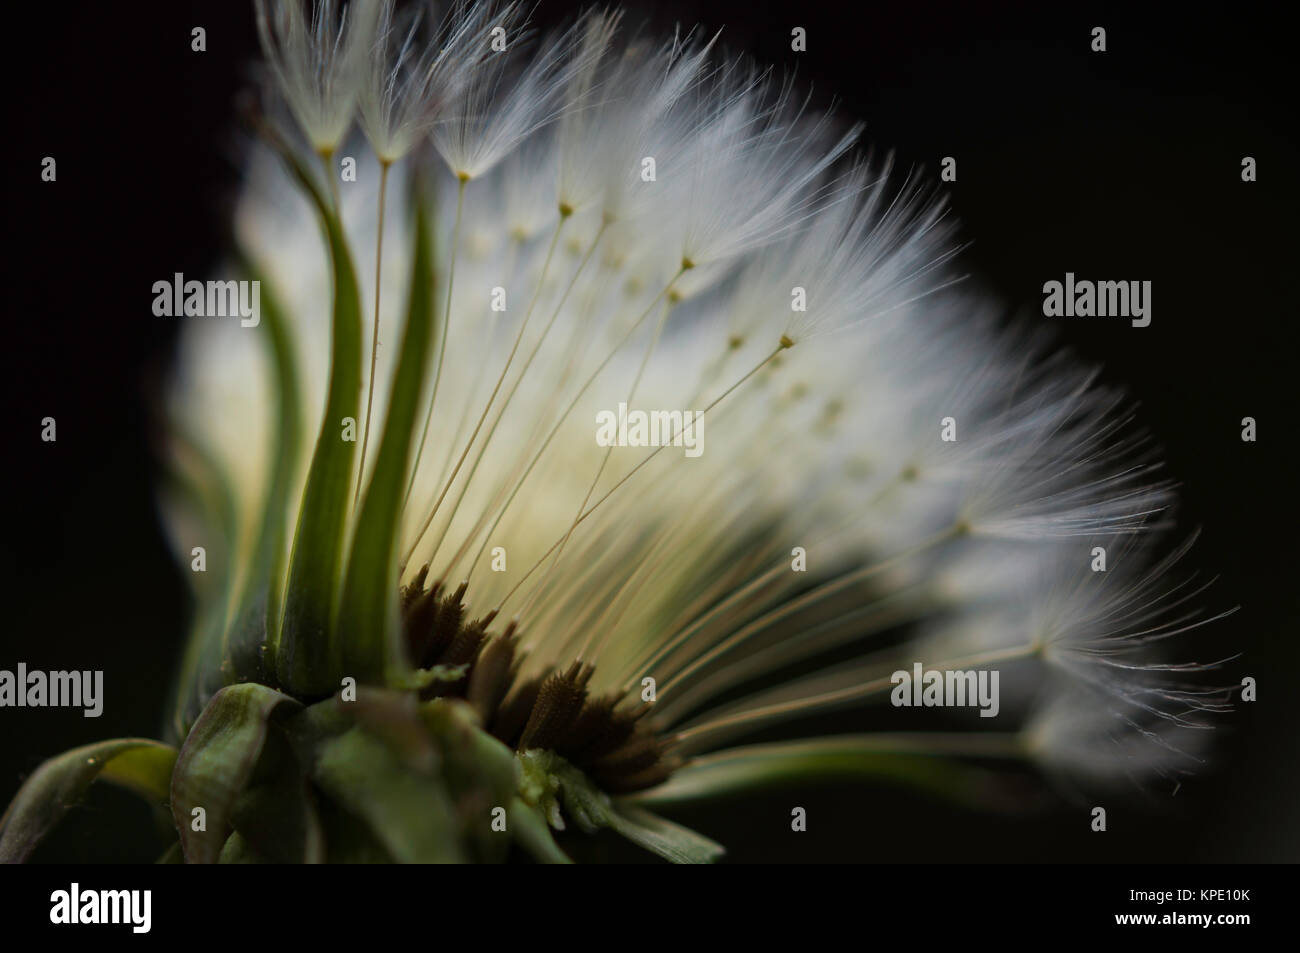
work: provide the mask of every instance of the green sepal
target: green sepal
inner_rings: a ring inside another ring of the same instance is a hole
[[[306,481],[293,542],[281,627],[273,647],[278,684],[297,696],[324,696],[335,690],[343,676],[341,647],[337,641],[334,616],[340,584],[345,532],[349,511],[356,443],[343,439],[343,419],[359,420],[362,338],[360,295],[356,275],[340,218],[296,154],[275,138],[271,139],[316,208],[322,222],[329,251],[333,281],[331,364],[326,405]]]
[[[552,864],[571,864],[572,860],[564,852],[555,841],[547,821],[537,809],[529,805],[516,796],[507,807],[507,822],[515,840],[537,863]]]
[[[562,830],[565,826],[563,818],[567,816],[584,832],[591,833],[606,827],[646,849],[674,863],[713,863],[725,852],[723,847],[705,836],[650,813],[629,802],[615,801],[592,784],[581,771],[552,751],[530,750],[518,754],[521,770],[520,797],[555,829]]]
[[[519,769],[512,750],[483,730],[479,717],[472,707],[459,699],[434,699],[420,705],[420,714],[426,729],[437,745],[441,754],[442,769],[466,845],[475,861],[504,861],[509,851],[510,839],[489,822],[498,808],[505,807],[508,812],[510,801],[515,798],[519,777]]]
[[[171,718],[165,726],[164,736],[178,745],[211,696],[225,683],[221,673],[221,654],[233,579],[231,561],[235,546],[237,518],[233,491],[223,471],[201,446],[178,431],[175,437],[175,449],[168,478],[173,490],[190,500],[196,512],[202,513],[206,531],[212,535],[206,545],[208,569],[203,589],[196,589],[197,604],[191,630],[173,686],[170,706]]]
[[[404,335],[392,384],[382,436],[371,477],[361,503],[352,542],[337,625],[344,670],[360,682],[384,683],[408,670],[401,643],[397,585],[400,519],[428,358],[434,339],[434,258],[430,224],[424,202],[417,189],[415,203],[415,238]]]
[[[384,848],[391,860],[404,863],[454,863],[464,860],[452,806],[435,764],[430,770],[410,763],[374,734],[359,725],[319,744],[312,778],[332,800],[366,824],[371,834]]]
[[[816,739],[744,746],[697,758],[675,772],[666,783],[622,799],[629,804],[660,806],[703,800],[792,784],[883,780],[912,787],[944,800],[995,808],[1003,799],[1006,781],[998,773],[948,757],[904,747],[910,744],[923,748],[924,739],[875,735],[847,735]]]
[[[40,841],[85,794],[90,785],[99,778],[131,790],[155,804],[166,804],[169,796],[169,782],[177,756],[176,749],[151,739],[127,738],[100,742],[76,748],[43,762],[21,787],[0,820],[0,863],[20,863],[27,859]]]
[[[271,863],[323,863],[326,855],[323,830],[319,819],[314,791],[307,775],[307,769],[284,731],[274,728],[268,732],[256,766],[245,787],[238,795],[231,810],[231,822],[248,854]]]
[[[301,709],[300,704],[290,697],[255,683],[228,686],[215,694],[190,731],[176,761],[171,784],[171,809],[187,863],[215,863],[230,833],[236,801],[249,785],[277,711],[287,714]],[[194,831],[194,809],[202,807],[205,815],[204,830]]]
[[[248,681],[270,682],[276,666],[273,652],[280,623],[280,612],[284,594],[284,570],[287,511],[298,461],[301,438],[301,407],[296,359],[284,310],[267,278],[245,258],[243,267],[261,287],[261,320],[266,329],[266,341],[274,371],[276,411],[273,452],[260,519],[260,532],[251,560],[239,603],[223,639],[222,662],[225,685]]]
[[[699,833],[635,806],[614,802],[608,815],[607,824],[620,835],[674,863],[685,864],[704,864],[716,862],[726,852],[723,846]]]
[[[259,854],[246,839],[237,831],[233,831],[223,845],[218,858],[218,864],[261,864],[271,862]]]

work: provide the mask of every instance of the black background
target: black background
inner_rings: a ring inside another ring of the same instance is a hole
[[[723,26],[727,46],[797,70],[822,101],[834,94],[845,113],[868,121],[867,140],[936,175],[940,156],[957,157],[959,181],[947,191],[962,226],[964,268],[1032,323],[1041,325],[1041,283],[1065,274],[1153,281],[1153,324],[1137,330],[1120,321],[1059,321],[1061,339],[1131,393],[1183,489],[1179,525],[1203,530],[1193,561],[1221,578],[1208,597],[1216,608],[1243,607],[1213,630],[1221,654],[1245,653],[1231,672],[1258,677],[1260,700],[1228,718],[1215,768],[1169,796],[1112,809],[1108,834],[1091,834],[1085,813],[1064,802],[1028,817],[987,816],[887,789],[833,788],[798,793],[810,819],[806,834],[789,831],[790,794],[767,795],[678,816],[727,844],[732,860],[1034,861],[1300,860],[1295,688],[1297,668],[1294,493],[1296,208],[1292,33],[1271,13],[1242,4],[1133,10],[1131,5],[712,3],[655,3],[652,22]],[[175,271],[202,273],[221,253],[239,169],[234,103],[257,52],[250,2],[45,4],[7,12],[4,345],[6,508],[0,572],[4,587],[0,667],[104,669],[108,704],[98,720],[70,710],[0,710],[0,802],[44,756],[106,736],[155,735],[189,611],[183,578],[167,555],[153,501],[158,388],[173,353],[176,323],[151,316],[151,282]],[[100,790],[53,835],[36,859],[150,860],[158,853],[147,812],[125,795]],[[537,19],[555,22],[576,6],[542,0]],[[1259,182],[1242,183],[1239,164],[1246,154],[1258,159]],[[1258,443],[1239,440],[1242,416],[1259,420]],[[1089,51],[1091,27],[1107,28],[1108,52]],[[791,27],[807,28],[808,52],[790,52]],[[191,27],[207,28],[207,53],[190,52]],[[40,419],[57,418],[58,442],[40,442]],[[58,183],[39,181],[45,155],[58,159]]]

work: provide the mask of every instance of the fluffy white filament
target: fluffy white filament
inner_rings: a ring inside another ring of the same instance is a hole
[[[658,711],[687,753],[714,748],[770,723],[848,706],[888,705],[890,672],[913,665],[1002,669],[1004,701],[997,729],[1023,724],[1023,751],[1096,777],[1191,768],[1197,759],[1184,738],[1218,702],[1181,685],[1183,667],[1167,665],[1162,638],[1195,623],[1152,534],[1171,497],[1123,416],[1123,402],[1044,344],[1004,330],[994,308],[954,291],[948,222],[917,176],[847,154],[859,130],[808,109],[791,85],[714,54],[711,42],[689,37],[661,45],[617,39],[618,17],[597,13],[530,49],[515,8],[458,7],[426,48],[387,4],[365,3],[340,36],[328,1],[309,27],[297,4],[258,0],[264,41],[281,89],[314,147],[336,147],[358,103],[374,154],[340,190],[342,216],[354,250],[374,249],[380,162],[395,164],[388,194],[408,203],[411,167],[434,165],[425,136],[442,159],[437,200],[440,300],[454,277],[436,396],[403,518],[404,583],[428,563],[430,579],[468,580],[473,612],[521,613],[525,674],[580,657],[595,664],[593,691],[634,688],[652,676],[659,687]],[[268,364],[249,329],[201,320],[188,329],[176,405],[184,430],[226,469],[236,502],[235,552],[253,537],[269,447]],[[324,403],[331,283],[316,220],[274,160],[255,152],[238,220],[240,240],[285,302],[302,370],[303,432],[315,434]],[[595,416],[622,403],[647,409],[703,411],[703,453],[596,445]],[[387,217],[374,421],[382,421],[410,263],[409,215]],[[839,661],[808,676],[774,679],[775,673],[839,649]],[[365,34],[375,54],[368,75],[352,66]],[[195,530],[176,518],[177,545],[187,553]],[[1094,545],[1111,554],[1105,573],[1089,566]],[[491,50],[493,25],[505,26],[506,52]],[[363,300],[372,300],[374,275],[361,268]],[[791,569],[794,549],[806,550],[808,572]],[[940,437],[950,417],[956,440]]]

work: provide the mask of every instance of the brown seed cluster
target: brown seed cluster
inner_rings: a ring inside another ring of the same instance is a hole
[[[440,581],[425,589],[428,566],[401,593],[404,641],[412,664],[423,670],[438,666],[469,666],[465,676],[453,681],[437,681],[422,691],[422,698],[453,697],[463,698],[477,711],[489,733],[516,750],[539,749],[553,750],[587,774],[594,783],[610,793],[624,793],[651,787],[665,780],[679,764],[656,735],[646,717],[648,706],[620,704],[621,698],[611,695],[592,697],[587,688],[594,668],[577,660],[565,668],[552,668],[535,677],[520,678],[519,627],[512,620],[499,635],[487,633],[496,612],[471,621],[466,618],[464,583],[448,594]]]

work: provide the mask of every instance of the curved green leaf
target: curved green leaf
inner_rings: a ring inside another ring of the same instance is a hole
[[[818,739],[745,746],[698,758],[679,770],[663,785],[621,799],[625,804],[666,805],[722,796],[792,783],[867,780],[884,780],[912,786],[944,799],[995,807],[1002,787],[997,773],[924,750],[925,739],[893,735],[846,735]]]
[[[319,747],[313,776],[318,785],[347,811],[363,820],[394,861],[405,863],[455,863],[463,860],[453,808],[442,780],[436,771],[423,771],[402,759],[385,743],[359,726],[324,742]]]
[[[640,846],[676,863],[712,863],[724,853],[724,848],[703,835],[645,811],[629,801],[614,802],[578,769],[554,752],[535,749],[517,755],[521,771],[519,789],[521,799],[536,817],[547,820],[552,827],[564,829],[563,818],[569,818],[579,829],[590,833],[606,826]],[[531,839],[520,843],[536,856],[548,849],[527,826],[518,825],[515,832]]]
[[[236,800],[247,786],[265,744],[272,716],[282,705],[287,712],[301,710],[300,704],[288,696],[254,683],[229,686],[216,693],[193,726],[178,756],[171,782],[171,808],[187,863],[215,863],[229,834]],[[193,830],[193,809],[202,807],[205,815],[205,830]]]
[[[540,812],[516,796],[507,807],[507,823],[515,841],[538,863],[553,864],[569,864],[573,862],[556,843],[547,822]]]
[[[415,204],[415,246],[404,335],[391,391],[382,441],[357,519],[337,627],[345,672],[363,682],[379,682],[407,666],[401,650],[397,598],[398,527],[429,352],[434,341],[434,270],[431,231],[424,202],[417,197]]]
[[[278,863],[322,863],[325,857],[324,837],[311,784],[304,767],[284,732],[273,730],[268,732],[258,763],[244,790],[238,795],[231,809],[231,823],[248,853],[267,862]],[[231,848],[228,840],[220,862],[226,862],[225,851]]]
[[[674,863],[685,864],[698,864],[713,863],[725,853],[725,848],[705,836],[685,827],[631,805],[616,805],[608,812],[607,823],[611,828],[624,837]]]
[[[268,280],[250,263],[244,262],[244,268],[261,286],[260,296],[262,325],[267,328],[266,340],[275,373],[276,424],[273,432],[274,449],[260,521],[260,534],[254,550],[233,625],[224,633],[222,657],[227,669],[225,684],[251,680],[262,680],[276,667],[274,658],[264,658],[262,649],[273,647],[279,627],[284,571],[284,545],[287,534],[286,514],[298,459],[301,411],[296,360],[283,309]]]
[[[509,852],[511,840],[485,821],[495,807],[508,806],[515,799],[519,781],[519,767],[512,750],[482,729],[481,723],[469,705],[458,699],[434,699],[419,705],[420,720],[439,751],[441,763],[440,768],[455,807],[467,852],[477,862],[503,862]]]
[[[330,380],[325,410],[307,477],[292,548],[282,624],[273,648],[279,684],[294,695],[321,696],[333,693],[343,674],[340,648],[334,635],[334,615],[338,592],[356,444],[343,438],[343,419],[358,420],[360,403],[362,334],[360,299],[355,270],[339,216],[296,155],[276,138],[272,140],[320,214],[329,250],[333,277],[333,302]]]
[[[296,363],[283,309],[265,277],[244,259],[243,267],[261,286],[261,316],[274,373],[277,413],[272,460],[259,526],[260,531],[237,604],[228,620],[226,615],[235,582],[228,563],[237,523],[232,493],[219,466],[193,442],[182,442],[181,448],[196,458],[190,468],[202,467],[198,476],[172,475],[179,489],[195,502],[197,511],[217,514],[207,519],[228,541],[225,555],[210,548],[209,556],[218,584],[217,598],[202,598],[176,686],[169,732],[178,744],[213,693],[225,685],[247,680],[265,680],[267,671],[274,671],[274,659],[263,657],[263,646],[273,647],[279,624],[287,504],[301,439],[299,390]],[[216,502],[205,502],[204,497],[217,496]]]
[[[89,787],[97,778],[118,784],[158,804],[167,804],[170,778],[178,755],[175,748],[150,739],[128,738],[100,742],[76,748],[42,763],[20,788],[0,821],[0,863],[17,863],[26,860],[45,834],[82,798]]]
[[[220,466],[200,445],[177,430],[170,477],[172,487],[192,502],[196,511],[202,513],[213,540],[207,546],[208,570],[205,589],[196,592],[197,602],[193,624],[173,686],[170,709],[172,716],[163,733],[178,745],[211,695],[223,685],[220,675],[221,647],[233,579],[230,568],[238,521],[233,491]]]
[[[238,831],[233,831],[221,849],[218,861],[221,864],[259,864],[268,862],[266,858],[262,857]]]

